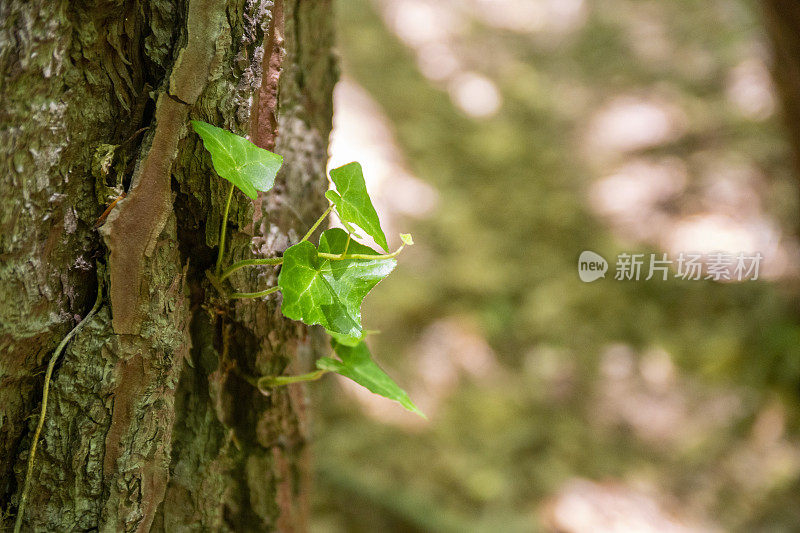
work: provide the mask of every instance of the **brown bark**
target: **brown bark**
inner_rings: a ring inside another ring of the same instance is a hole
[[[312,350],[306,329],[280,316],[279,299],[222,301],[204,274],[214,263],[225,188],[197,137],[187,127],[189,118],[204,120],[242,134],[285,157],[275,188],[254,202],[237,193],[228,220],[230,260],[283,251],[324,207],[325,165],[334,69],[329,1],[251,0],[0,1],[0,162],[0,481],[0,505],[6,513],[1,526],[12,524],[25,477],[25,463],[41,400],[42,370],[59,341],[91,307],[97,288],[95,273],[98,262],[107,266],[103,306],[66,348],[54,374],[24,522],[25,530],[178,531],[297,531],[305,529],[303,453],[305,441],[302,388],[279,390],[264,398],[242,376],[301,370]],[[254,269],[231,276],[237,290],[256,290],[275,283],[275,271]],[[93,226],[108,200],[104,185],[127,191],[98,232]]]

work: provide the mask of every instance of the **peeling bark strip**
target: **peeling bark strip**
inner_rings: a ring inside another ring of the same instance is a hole
[[[190,0],[187,21],[187,44],[178,54],[170,79],[169,93],[188,105],[194,105],[206,86],[209,70],[214,53],[214,47],[221,30],[225,15],[225,0]]]
[[[262,61],[262,81],[255,100],[250,136],[252,142],[262,148],[273,151],[278,133],[278,124],[277,111],[279,82],[283,58],[284,20],[283,0],[275,0],[268,33],[264,43],[264,53]]]
[[[188,107],[162,94],[158,99],[155,119],[157,124],[151,148],[141,167],[137,181],[125,200],[121,201],[109,217],[104,234],[110,253],[109,266],[111,299],[114,331],[118,334],[139,334],[142,315],[140,301],[144,292],[142,286],[142,273],[145,254],[149,255],[164,226],[172,205],[170,181],[170,173],[177,149],[177,144],[188,114]]]
[[[168,96],[162,93],[158,98],[155,120],[156,126],[150,149],[142,164],[128,197],[120,203],[109,219],[104,232],[110,255],[109,265],[113,326],[116,334],[139,334],[142,318],[142,302],[149,292],[146,287],[142,287],[144,256],[150,256],[172,206],[170,177],[173,162],[177,154],[177,145],[186,123],[190,106],[196,102],[206,85],[214,52],[214,46],[222,28],[225,2],[221,0],[191,0],[189,4],[187,26],[187,44],[178,54],[170,79]]]
[[[284,56],[284,0],[274,0],[273,9],[268,31],[265,35],[263,45],[263,53],[261,69],[261,83],[254,99],[250,129],[250,140],[259,147],[273,151],[278,135],[278,94],[282,64]],[[254,207],[254,217],[244,225],[243,230],[247,233],[253,233],[253,229],[262,220],[264,195],[260,192],[253,203]]]

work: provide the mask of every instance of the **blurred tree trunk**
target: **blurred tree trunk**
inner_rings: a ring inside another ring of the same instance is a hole
[[[795,0],[762,0],[763,9],[766,28],[772,44],[773,54],[773,65],[772,72],[781,101],[785,120],[791,138],[794,155],[794,162],[798,178],[800,179],[800,3]]]
[[[44,368],[58,343],[92,307],[97,289],[96,270],[104,264],[103,306],[64,350],[54,373],[24,521],[24,530],[49,531],[256,531],[304,529],[304,422],[302,389],[280,390],[266,398],[241,376],[281,372],[311,352],[305,329],[281,317],[277,299],[224,302],[206,280],[205,272],[214,262],[225,189],[187,120],[198,118],[238,132],[286,157],[274,190],[253,202],[237,193],[229,217],[230,251],[235,258],[281,250],[324,209],[325,167],[334,71],[329,0],[5,0],[0,3],[0,162],[0,507],[4,513],[0,526],[10,527],[19,504],[28,453],[41,402]],[[239,290],[250,291],[274,284],[275,272],[267,269],[245,273],[233,280]],[[114,194],[105,186],[128,191],[99,230],[92,227]]]
[[[762,0],[762,4],[765,24],[772,46],[773,55],[772,74],[782,106],[783,118],[789,135],[792,151],[793,164],[798,185],[797,192],[800,197],[800,3],[795,0]],[[792,279],[786,286],[790,294],[800,295],[800,283]],[[800,298],[795,298],[795,313],[800,317]],[[795,226],[795,235],[800,236],[800,218]]]

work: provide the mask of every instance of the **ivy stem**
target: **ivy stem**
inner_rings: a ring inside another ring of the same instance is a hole
[[[219,278],[222,281],[229,277],[235,271],[247,266],[258,265],[280,265],[284,262],[282,257],[277,257],[275,258],[257,258],[238,261],[234,263],[222,271],[222,273]]]
[[[26,475],[14,526],[14,533],[20,533],[27,500],[31,486],[31,479],[35,462],[37,446],[44,424],[52,375],[56,364],[61,354],[68,343],[97,312],[102,302],[103,276],[102,270],[98,267],[98,283],[96,300],[91,310],[60,342],[49,361],[45,376],[42,394],[41,408],[37,425],[31,442],[31,446],[28,457]]]
[[[262,291],[257,292],[243,293],[238,292],[229,294],[229,298],[232,299],[258,298],[274,293],[280,290],[279,286],[274,286]]]
[[[292,376],[265,376],[258,379],[257,384],[258,388],[261,389],[282,386],[295,383],[313,381],[320,379],[328,371],[323,369],[317,369],[319,370],[304,374]]]
[[[349,245],[351,241],[352,235],[352,234],[348,232],[346,244],[344,250],[341,255],[341,257],[345,257],[346,254],[349,248]]]
[[[328,208],[319,218],[300,241],[301,242],[307,241],[313,233],[331,212],[334,206],[333,204],[330,204]]]
[[[347,240],[342,254],[333,254],[321,252],[317,252],[318,257],[333,260],[349,260],[353,259],[380,260],[395,258],[404,248],[405,243],[392,253],[379,255],[359,254],[347,254],[353,234],[348,233]],[[284,260],[282,256],[272,258],[256,258],[237,261],[217,274],[219,282],[223,281],[229,277],[236,271],[247,266],[257,266],[261,265],[274,266],[282,265]],[[272,287],[263,291],[248,293],[233,293],[228,296],[231,298],[258,298],[278,291],[279,287]],[[335,206],[331,205],[306,234],[300,242],[306,241],[328,215]],[[220,237],[221,245],[224,245],[224,228]],[[218,271],[221,260],[221,251],[218,260]],[[226,207],[226,219],[227,217],[227,205]]]
[[[236,271],[247,266],[267,265],[272,266],[277,266],[283,263],[283,257],[276,257],[274,258],[257,258],[237,261],[228,267],[224,269],[219,277],[219,281],[223,281],[226,279]],[[343,253],[338,255],[338,259],[346,259],[349,257],[346,254],[353,235],[349,233]],[[373,257],[381,258],[381,256],[370,256]]]
[[[347,255],[343,253],[341,254],[333,254],[321,252],[316,253],[319,257],[331,260],[348,260],[353,259],[376,260],[392,259],[398,255],[406,246],[404,242],[398,249],[391,253],[379,255],[361,254],[351,254]]]
[[[234,190],[234,185],[231,181],[228,192],[222,219],[221,224],[218,255],[215,268],[215,273],[219,278],[225,245],[227,225],[229,210]]]

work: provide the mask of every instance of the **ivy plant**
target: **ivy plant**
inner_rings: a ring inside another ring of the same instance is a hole
[[[387,240],[368,192],[361,165],[354,162],[329,171],[334,188],[325,193],[330,205],[299,241],[285,250],[282,257],[244,259],[223,267],[228,214],[235,188],[254,200],[258,191],[265,192],[271,189],[282,162],[281,156],[256,146],[245,138],[201,121],[191,121],[194,131],[200,136],[218,175],[230,183],[227,194],[220,231],[218,256],[213,273],[208,273],[212,284],[225,296],[232,299],[259,298],[281,291],[282,297],[281,312],[288,318],[323,327],[331,337],[332,356],[318,359],[315,372],[294,376],[263,376],[252,381],[262,390],[291,383],[315,380],[329,372],[335,372],[354,381],[374,393],[398,402],[408,410],[424,416],[407,395],[375,362],[365,340],[367,334],[362,325],[361,306],[364,299],[374,286],[392,272],[396,265],[396,258],[405,246],[414,244],[410,234],[401,234],[402,246],[389,254]],[[242,268],[260,265],[281,266],[277,285],[257,292],[227,291],[225,283],[234,272]],[[334,228],[323,231],[316,246],[309,239],[332,211],[336,213],[345,229]],[[378,251],[355,240],[359,237],[356,227],[372,238],[384,250]]]

